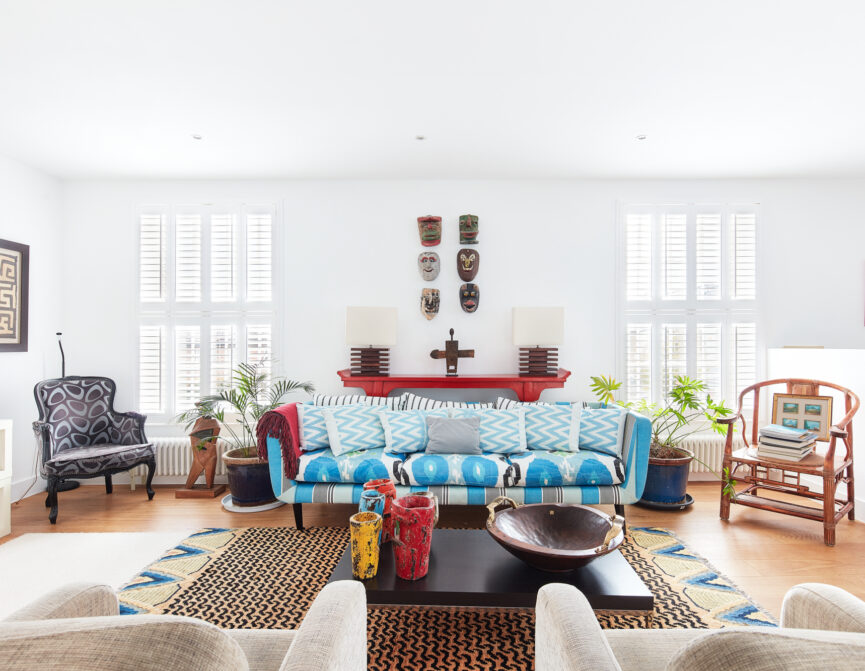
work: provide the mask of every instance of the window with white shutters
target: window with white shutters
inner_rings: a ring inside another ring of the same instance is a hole
[[[241,362],[258,363],[270,371],[275,356],[273,340],[274,309],[273,258],[275,207],[221,206],[143,208],[139,220],[139,297],[140,301],[138,406],[158,421],[164,421],[191,407],[200,398],[231,385],[232,370]]]
[[[757,207],[709,204],[628,205],[621,209],[620,266],[623,274],[617,300],[622,349],[619,363],[626,400],[662,401],[679,374],[701,379],[714,399],[724,399],[735,408],[738,392],[758,379],[761,365],[758,346]]]

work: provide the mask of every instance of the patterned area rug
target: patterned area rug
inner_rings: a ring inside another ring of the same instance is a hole
[[[191,536],[136,576],[120,593],[122,613],[161,613],[196,617],[226,628],[296,628],[317,593],[324,585],[349,541],[347,529],[318,527],[300,531],[288,528],[204,529]],[[369,611],[369,667],[371,671],[399,669],[532,669],[533,643],[534,611],[510,609],[376,608]],[[620,551],[656,596],[652,627],[716,628],[740,625],[776,626],[776,620],[668,530],[649,527],[632,527]],[[648,623],[643,614],[607,612],[597,614],[603,628],[644,628]]]

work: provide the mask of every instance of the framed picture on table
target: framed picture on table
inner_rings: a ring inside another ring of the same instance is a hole
[[[829,442],[829,431],[832,421],[832,396],[805,396],[789,394],[773,394],[772,422],[786,427],[814,432],[818,436],[817,440]]]

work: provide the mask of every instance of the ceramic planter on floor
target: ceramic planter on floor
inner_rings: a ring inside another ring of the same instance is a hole
[[[689,468],[692,459],[691,455],[684,455],[680,458],[650,458],[645,485],[641,501],[652,503],[667,504],[676,504],[685,500],[688,480]]]
[[[261,462],[257,456],[249,457],[243,456],[244,450],[239,448],[226,452],[222,457],[227,470],[229,487],[233,503],[238,506],[247,507],[263,505],[275,501],[270,476],[269,467],[266,462]],[[255,454],[255,448],[252,448],[252,454]]]
[[[397,577],[408,580],[417,580],[425,577],[428,572],[432,533],[434,525],[435,510],[432,499],[425,496],[410,495],[394,500],[392,507],[392,513],[394,524],[394,548]]]
[[[383,519],[382,543],[390,541],[393,535],[392,503],[396,496],[396,491],[394,483],[388,478],[383,478],[367,481],[362,488],[365,490],[375,490],[385,495],[385,499]]]
[[[359,505],[359,512],[374,512],[382,516],[384,515],[384,511],[386,496],[380,492],[375,490],[366,490],[361,493]],[[381,533],[379,536],[379,544],[381,541]]]
[[[377,512],[360,512],[353,515],[350,519],[351,553],[353,577],[362,580],[373,578],[377,574],[379,559],[379,539],[382,527],[382,518]]]

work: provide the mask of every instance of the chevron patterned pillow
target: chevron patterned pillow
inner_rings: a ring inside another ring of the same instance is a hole
[[[361,403],[377,406],[385,406],[392,410],[396,410],[400,408],[402,401],[399,396],[389,397],[383,397],[359,395],[327,395],[318,393],[313,395],[312,399],[312,403],[317,406],[340,406]]]
[[[448,418],[449,414],[447,409],[433,410],[382,411],[379,416],[385,436],[386,452],[394,454],[402,454],[425,451],[428,440],[426,417],[430,416]]]
[[[403,400],[400,409],[404,410],[425,409],[423,410],[446,408],[464,408],[473,409],[492,408],[494,403],[480,402],[445,401],[427,398],[407,392],[398,397]]]
[[[617,457],[621,457],[623,436],[627,414],[627,409],[617,405],[603,408],[583,408],[580,419],[579,434],[579,450],[590,450]]]
[[[480,446],[483,452],[487,453],[508,454],[524,452],[528,450],[526,442],[525,408],[520,407],[506,410],[496,409],[480,409],[452,408],[450,412],[452,417],[465,417],[477,414],[481,417],[480,428]]]
[[[297,404],[300,439],[300,445],[301,451],[307,452],[329,447],[328,433],[322,408],[309,403]]]
[[[354,451],[385,447],[385,436],[379,416],[384,409],[379,406],[372,406],[365,404],[352,404],[341,406],[323,407],[322,412],[324,416],[331,450],[336,457]]]
[[[582,408],[579,403],[572,406],[562,405],[529,405],[525,407],[525,425],[528,449],[539,450],[578,452],[580,448],[580,417]]]
[[[497,397],[494,408],[499,409],[510,409],[518,407],[541,405],[551,405],[550,403],[539,401],[529,402],[525,402],[503,397]]]

